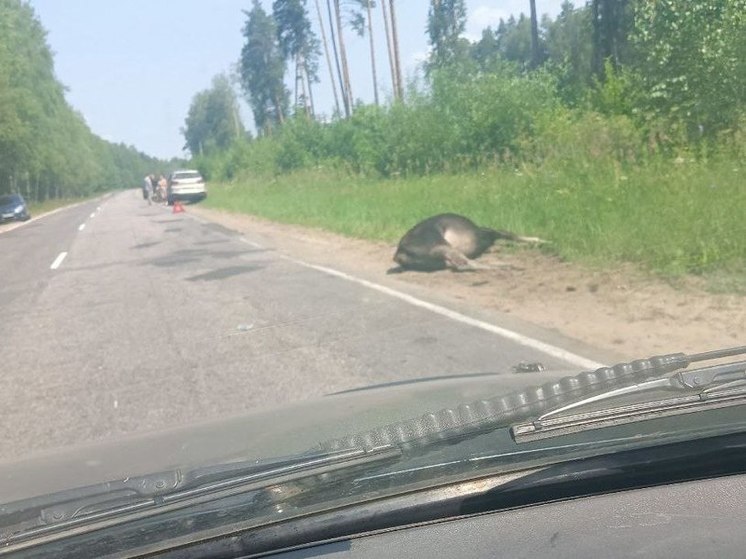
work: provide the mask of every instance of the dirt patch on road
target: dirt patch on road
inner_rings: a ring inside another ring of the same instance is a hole
[[[601,270],[563,261],[535,250],[514,250],[497,245],[479,260],[480,264],[496,266],[492,269],[461,273],[446,271],[431,273],[407,273],[389,277],[384,273],[392,264],[393,246],[383,243],[352,239],[320,230],[277,223],[251,216],[230,213],[192,206],[191,212],[245,234],[265,245],[310,263],[330,266],[369,280],[390,285],[402,282],[413,284],[435,295],[458,301],[476,310],[491,310],[516,316],[522,320],[556,331],[590,345],[629,358],[671,351],[693,352],[746,343],[746,299],[743,295],[709,294],[696,279],[681,280],[675,285],[647,275],[631,266]]]

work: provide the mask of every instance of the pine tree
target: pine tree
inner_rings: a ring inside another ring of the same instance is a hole
[[[257,130],[265,134],[270,133],[272,129],[283,122],[287,111],[289,94],[284,84],[285,62],[277,37],[277,29],[273,18],[266,13],[258,0],[254,0],[252,10],[245,13],[247,20],[243,30],[245,41],[241,54],[240,67],[241,85],[252,109]]]
[[[431,0],[428,16],[428,24],[427,29],[432,50],[429,64],[429,68],[438,68],[450,65],[457,61],[461,54],[461,46],[460,35],[464,32],[466,21],[466,10],[464,0]]]
[[[312,83],[318,81],[317,73],[319,49],[319,42],[312,30],[306,7],[306,0],[275,0],[272,6],[279,46],[286,61],[290,60],[295,66],[295,105],[309,115],[313,115],[312,90]]]

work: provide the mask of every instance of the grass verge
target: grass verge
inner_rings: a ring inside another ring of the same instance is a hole
[[[29,211],[34,217],[62,207],[84,201],[89,199],[92,197],[87,197],[83,198],[68,198],[50,199],[43,202],[30,202],[28,205]]]
[[[550,249],[564,258],[602,265],[623,261],[635,262],[651,270],[669,275],[716,272],[722,277],[729,270],[743,270],[746,259],[746,198],[740,162],[726,159],[706,162],[662,160],[626,169],[614,163],[585,164],[554,162],[543,167],[525,167],[518,170],[497,169],[473,174],[444,175],[388,180],[361,178],[322,169],[310,170],[270,178],[252,177],[213,186],[205,205],[210,207],[252,214],[282,222],[319,227],[350,236],[394,242],[419,219],[441,212],[459,212],[484,225],[552,240]]]

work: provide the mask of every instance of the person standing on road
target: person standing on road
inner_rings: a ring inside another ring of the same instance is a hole
[[[157,185],[158,187],[160,199],[161,202],[166,200],[167,190],[167,181],[164,175],[160,174]]]
[[[143,181],[143,198],[148,201],[148,205],[152,205],[152,201],[153,183],[151,175],[147,175]]]

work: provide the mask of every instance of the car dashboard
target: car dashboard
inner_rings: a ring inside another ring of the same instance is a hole
[[[386,530],[269,555],[276,558],[297,559],[309,557],[352,558],[361,559],[387,557],[409,558],[432,557],[476,558],[534,558],[669,557],[725,558],[743,557],[746,534],[743,529],[743,520],[746,516],[746,475],[735,475],[579,498]]]

